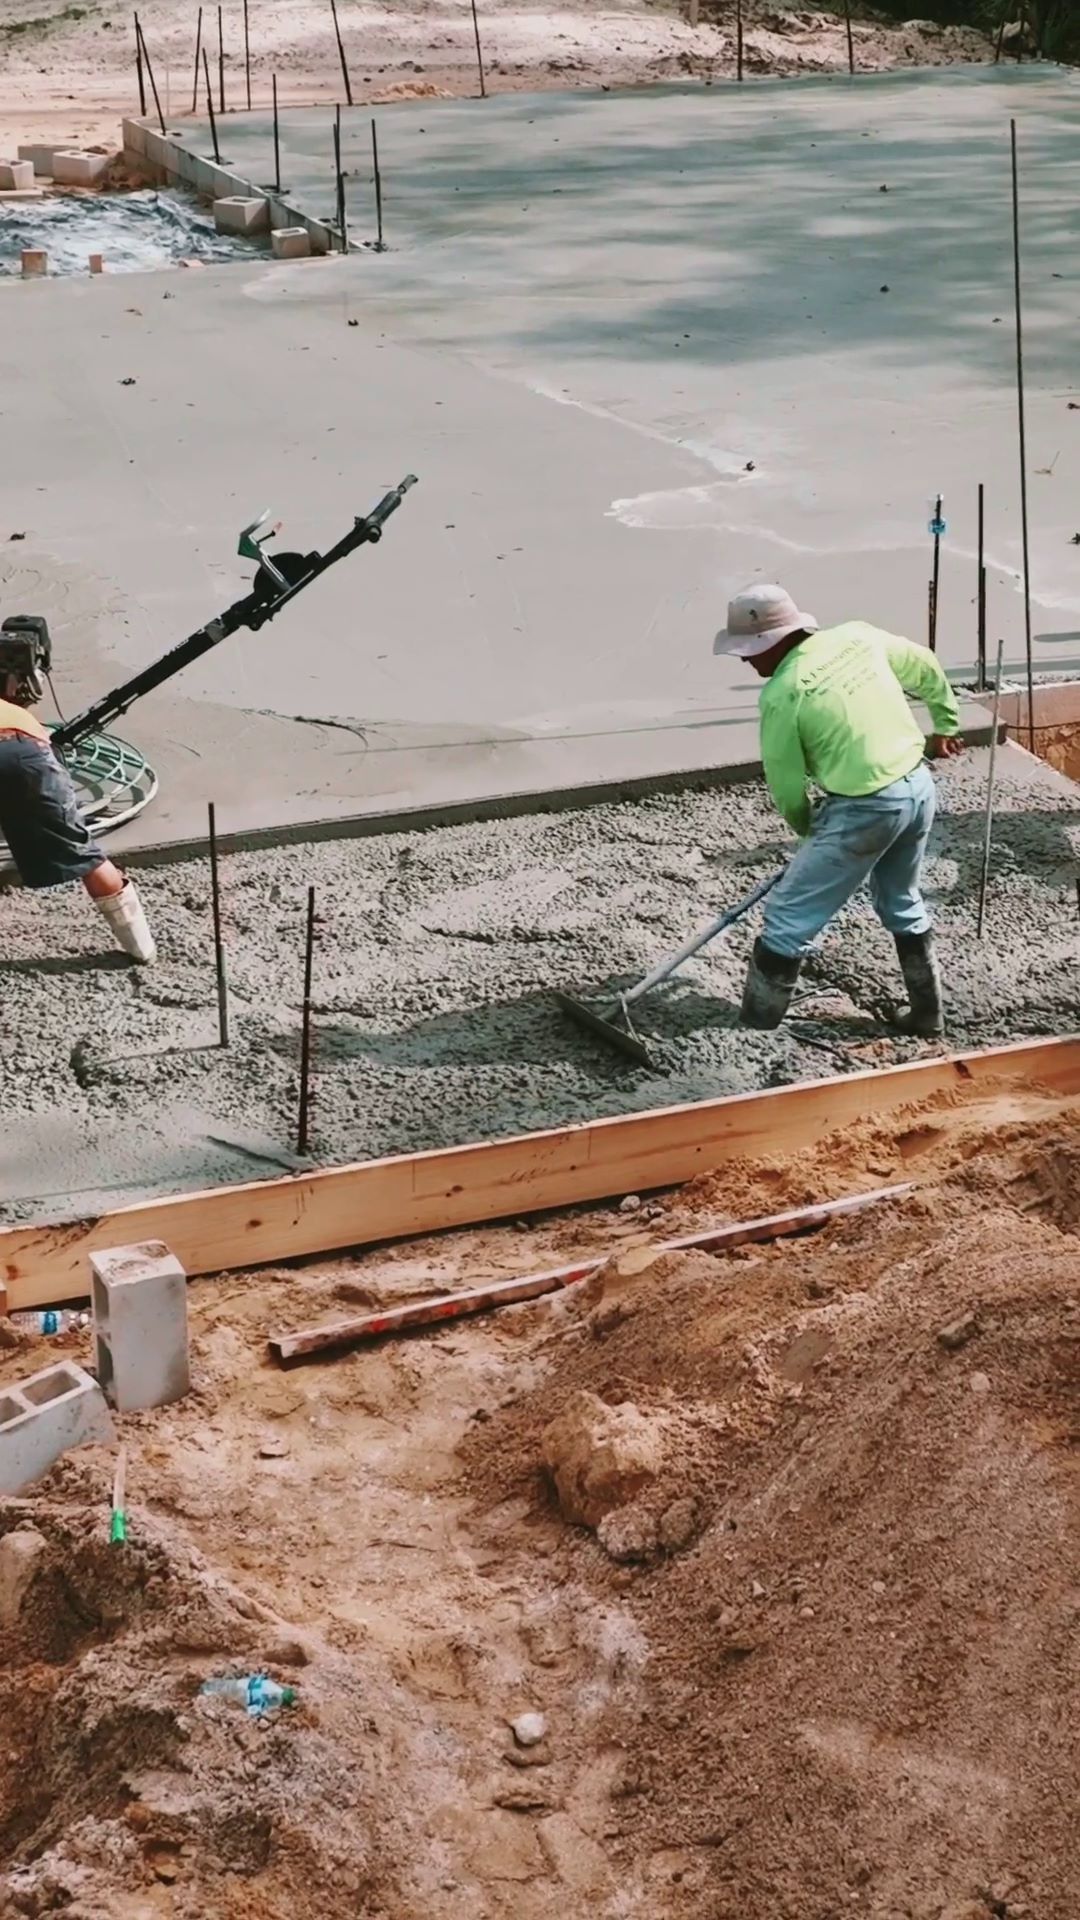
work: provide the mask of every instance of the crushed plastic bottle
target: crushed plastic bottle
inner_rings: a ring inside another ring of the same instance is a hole
[[[259,1717],[296,1703],[297,1693],[295,1688],[278,1684],[262,1673],[237,1678],[212,1678],[203,1683],[200,1692],[204,1695],[221,1697],[242,1705],[251,1717]]]
[[[73,1330],[81,1330],[90,1324],[91,1316],[89,1312],[69,1310],[21,1311],[10,1315],[11,1324],[20,1331],[47,1336],[55,1336]]]

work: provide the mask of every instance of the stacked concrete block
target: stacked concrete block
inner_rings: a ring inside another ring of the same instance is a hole
[[[186,1274],[179,1262],[159,1240],[99,1251],[90,1255],[96,1367],[106,1399],[121,1412],[162,1405],[184,1396],[190,1385],[187,1319]]]
[[[0,190],[11,191],[32,189],[35,183],[34,166],[28,161],[0,160]]]
[[[267,201],[261,197],[230,196],[219,197],[214,203],[214,216],[216,229],[219,233],[251,235],[266,231],[269,227],[269,209]]]
[[[16,1383],[0,1388],[0,1494],[15,1494],[43,1476],[67,1449],[83,1445],[109,1442],[113,1437],[112,1421],[97,1383],[81,1367],[63,1360]]]
[[[36,177],[52,178],[55,151],[54,147],[36,144],[18,146],[18,159],[29,163],[32,167]]]
[[[53,162],[53,180],[56,185],[74,185],[91,187],[97,184],[108,170],[110,163],[110,156],[77,151],[56,151]]]
[[[285,259],[308,257],[311,253],[311,237],[306,227],[288,227],[275,230],[271,236],[272,251],[276,258]]]

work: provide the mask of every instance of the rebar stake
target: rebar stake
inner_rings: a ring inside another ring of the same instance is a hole
[[[1035,745],[1029,526],[1028,511],[1026,439],[1021,280],[1019,194],[1019,176],[1016,119],[1011,124],[1012,181],[1018,417],[1020,464],[1025,633],[1029,750],[1034,753]]]
[[[297,1131],[297,1153],[304,1156],[308,1149],[310,1100],[309,1086],[311,1051],[311,1002],[315,917],[315,888],[312,884],[308,890],[300,1066],[299,1105]]]
[[[227,970],[223,941],[215,805],[208,803],[208,832],[211,879],[212,905],[219,1025],[219,1041],[222,1048],[228,1048],[229,1042]]]

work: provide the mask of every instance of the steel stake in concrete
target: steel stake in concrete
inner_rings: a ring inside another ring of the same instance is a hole
[[[377,225],[377,236],[374,250],[381,251],[385,250],[383,231],[383,208],[381,175],[379,157],[376,121],[372,118],[371,125]]]
[[[850,0],[845,0],[845,15],[849,73],[854,77],[855,67],[853,37]]]
[[[983,482],[978,485],[978,552],[977,575],[977,646],[976,679],[978,691],[986,687],[986,571],[984,559],[985,551],[985,491]]]
[[[297,1153],[304,1156],[308,1149],[310,1101],[311,1019],[311,1000],[315,919],[315,888],[312,884],[308,890],[300,1066],[299,1106],[297,1133]]]
[[[198,104],[198,91],[202,45],[203,8],[200,4],[198,9],[194,72],[193,81],[192,112],[193,116],[197,112]]]
[[[486,98],[486,83],[478,19],[477,0],[471,0],[471,6],[478,67],[479,81],[481,98]]]
[[[940,540],[946,529],[942,513],[943,507],[943,497],[939,492],[934,499],[930,529],[933,540],[933,556],[932,575],[929,585],[929,651],[936,653],[937,631],[937,617],[940,576]]]
[[[216,811],[214,803],[208,803],[208,830],[211,876],[212,906],[219,1022],[219,1040],[222,1047],[227,1049],[229,1042],[227,972],[222,930],[218,852],[216,830]]]
[[[164,135],[166,131],[166,122],[163,113],[148,50],[137,12],[135,18],[136,31],[141,48],[143,61],[150,82],[161,133]]]
[[[274,174],[274,191],[279,194],[282,190],[280,156],[280,144],[277,77],[275,72],[272,78],[273,110],[273,132],[275,169]]]
[[[742,0],[737,0],[736,17],[737,65],[737,80],[742,83],[744,76],[744,44],[742,6]]]
[[[1012,190],[1017,386],[1021,500],[1026,663],[1028,702],[1028,742],[1030,751],[1034,752],[1034,714],[1032,633],[1025,402],[1021,279],[1019,188],[1017,124],[1014,118],[1011,126]]]
[[[245,68],[246,100],[246,107],[250,112],[252,105],[249,29],[249,13],[248,0],[244,0],[243,13]]]
[[[218,8],[218,40],[219,110],[223,115],[225,111],[225,74],[223,36],[223,8],[219,3]]]
[[[220,164],[221,156],[219,148],[207,54],[204,46],[202,55],[205,80],[207,107],[212,139],[213,155],[215,162]]]
[[[992,732],[989,753],[983,848],[977,915],[977,939],[983,937],[986,896],[988,883],[991,846],[995,766],[999,722],[1004,643],[1004,638],[999,637],[995,678]]]
[[[331,0],[331,5],[334,27],[347,102],[350,107],[354,104],[348,67],[338,17],[336,0]]]
[[[140,104],[140,116],[145,118],[147,111],[145,85],[142,60],[142,50],[138,14],[133,14],[136,51],[137,75]]]

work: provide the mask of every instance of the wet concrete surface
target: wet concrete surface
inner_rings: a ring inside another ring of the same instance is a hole
[[[208,868],[197,860],[139,876],[162,949],[158,967],[141,972],[102,950],[100,922],[74,894],[4,896],[0,1090],[7,1127],[0,1156],[0,1210],[9,1218],[79,1214],[158,1192],[274,1173],[266,1154],[295,1144],[306,885],[318,888],[312,1154],[326,1164],[459,1142],[895,1063],[938,1048],[889,1035],[880,1010],[901,991],[893,947],[863,897],[843,913],[806,969],[791,1017],[776,1035],[742,1031],[736,1012],[757,912],[706,951],[640,1008],[639,1027],[657,1059],[653,1073],[599,1047],[561,1017],[550,994],[556,986],[599,1000],[633,980],[790,855],[792,841],[759,787],[744,787],[501,822],[229,857],[223,871],[233,1044],[218,1047]],[[947,985],[950,1047],[961,1049],[1074,1030],[1077,1020],[1077,867],[1080,856],[1080,791],[1012,746],[999,752],[998,799],[985,941],[973,938],[988,755],[976,749],[938,774],[940,811],[927,870]],[[215,1132],[261,1136],[255,1154],[211,1138]]]

